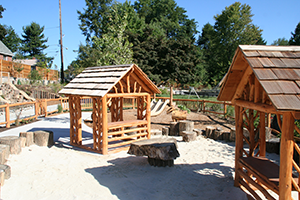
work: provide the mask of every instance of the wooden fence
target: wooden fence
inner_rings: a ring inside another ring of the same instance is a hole
[[[2,79],[2,76],[8,77],[10,76],[16,78],[28,78],[32,70],[30,65],[23,64],[11,61],[0,60],[0,74]],[[58,70],[46,69],[40,67],[36,67],[36,69],[42,77],[43,80],[50,80],[57,81],[59,76],[58,75]]]
[[[5,124],[8,129],[10,124],[27,120],[36,119],[40,116],[46,117],[54,113],[63,112],[69,111],[69,98],[58,98],[56,99],[43,99],[37,100],[33,102],[28,102],[12,104],[8,104],[0,105],[0,116],[4,114],[4,120],[0,121],[0,125]],[[191,110],[195,111],[199,111],[205,113],[211,113],[221,115],[227,117],[234,118],[234,115],[231,115],[228,111],[228,107],[232,107],[233,111],[232,113],[234,114],[234,109],[231,103],[225,102],[212,101],[202,100],[180,99],[172,99],[178,104],[184,105]],[[82,110],[91,110],[93,105],[92,104],[92,98],[88,97],[83,97],[80,102]],[[136,108],[136,103],[134,99],[124,99],[124,108],[129,109]],[[22,117],[22,113],[29,109],[33,111],[30,117]],[[15,119],[11,119],[11,114],[16,111],[19,112],[19,116],[15,116]],[[167,97],[158,97],[155,99],[160,99],[165,100],[170,98]]]

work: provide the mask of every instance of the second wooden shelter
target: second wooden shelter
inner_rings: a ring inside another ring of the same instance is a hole
[[[261,199],[257,194],[253,188],[259,189],[267,199],[276,199],[266,190],[271,190],[279,195],[279,200],[292,200],[291,193],[292,189],[300,192],[300,188],[299,179],[292,172],[293,166],[299,177],[300,169],[299,164],[293,160],[294,148],[300,155],[300,148],[294,140],[294,129],[299,132],[299,128],[294,123],[296,119],[300,119],[300,46],[289,46],[285,47],[279,46],[240,45],[236,51],[232,64],[229,69],[218,98],[221,101],[230,101],[235,104],[236,136],[235,175],[235,186],[242,186],[246,189],[257,199]],[[266,142],[265,137],[266,117],[268,113],[276,114],[281,130],[280,163],[280,167],[266,158]],[[250,134],[250,138],[245,137],[243,129],[247,129]],[[248,149],[244,147],[244,142],[250,145]],[[256,136],[259,132],[259,139],[256,141]]]
[[[105,154],[112,152],[123,150],[128,148],[128,144],[138,140],[150,138],[150,126],[151,122],[150,109],[150,103],[151,95],[161,92],[141,69],[136,64],[130,64],[126,65],[91,67],[87,68],[62,89],[59,93],[69,97],[70,119],[70,144]],[[81,97],[86,96],[92,97],[93,105],[92,120],[93,118],[93,147],[89,147],[83,144],[82,138]],[[123,98],[128,98],[135,99],[137,103],[137,116],[135,120],[124,121],[123,116]],[[108,109],[110,110],[111,122],[108,122]]]

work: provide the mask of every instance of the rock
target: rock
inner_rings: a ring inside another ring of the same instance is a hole
[[[21,137],[25,137],[26,138],[26,142],[25,144],[27,147],[33,145],[34,143],[34,133],[32,132],[20,132],[19,136]]]
[[[50,147],[54,144],[53,133],[52,131],[42,130],[38,131],[35,131],[34,134],[34,143],[39,146],[46,146]]]
[[[182,135],[182,132],[185,131],[192,132],[194,128],[194,123],[193,121],[183,120],[184,121],[180,121],[179,124],[179,135],[183,136]]]
[[[184,143],[185,142],[195,141],[197,136],[197,133],[192,131],[192,132],[187,131],[183,131],[182,134],[184,135],[182,135]]]
[[[9,150],[10,154],[19,154],[21,151],[21,139],[19,137],[15,136],[3,136],[5,137],[0,137],[0,144],[5,144],[9,146]]]
[[[11,170],[10,166],[2,164],[0,164],[0,172],[3,171],[4,171],[5,175],[4,174],[4,179],[9,179],[11,176]]]

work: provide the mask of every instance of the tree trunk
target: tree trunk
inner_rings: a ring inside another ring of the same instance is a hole
[[[35,131],[34,134],[34,143],[39,146],[46,146],[50,147],[54,144],[53,133],[54,132],[45,130],[43,131]]]
[[[180,121],[179,124],[179,134],[180,136],[184,135],[181,133],[184,131],[193,132],[194,126],[194,122],[192,121],[183,120],[185,121]]]
[[[25,137],[26,138],[26,142],[25,144],[27,147],[33,145],[34,143],[34,138],[33,134],[34,136],[33,132],[20,132],[19,136],[21,137]]]
[[[15,136],[3,136],[5,137],[0,137],[0,144],[4,144],[8,145],[10,150],[9,149],[10,154],[17,154],[21,153],[21,139],[19,137]]]
[[[186,142],[195,141],[197,137],[197,133],[192,131],[192,132],[187,131],[183,131],[182,133],[183,141]]]
[[[172,136],[179,136],[179,123],[175,122],[171,122],[170,124],[170,128],[169,135]]]
[[[206,129],[205,134],[207,138],[212,138],[213,134],[214,127],[210,126],[207,126]]]

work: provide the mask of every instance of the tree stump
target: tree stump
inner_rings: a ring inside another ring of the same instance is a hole
[[[5,175],[4,174],[4,179],[9,179],[11,176],[11,170],[10,166],[2,164],[0,164],[0,172],[3,171]]]
[[[193,121],[183,120],[184,121],[180,121],[179,124],[179,135],[181,136],[184,134],[181,132],[185,131],[192,132],[194,128],[194,123]]]
[[[21,137],[25,137],[26,138],[26,142],[25,144],[27,147],[33,145],[34,143],[34,133],[32,132],[20,132],[19,136]]]
[[[169,127],[162,127],[162,135],[168,136],[169,134]]]
[[[46,146],[50,147],[54,144],[53,133],[52,131],[42,130],[40,131],[35,131],[34,134],[34,143],[39,146]]]
[[[24,137],[18,137],[20,138],[21,148],[24,148],[26,145],[26,138]]]
[[[172,118],[173,122],[181,120],[186,120],[187,116],[187,111],[175,110],[172,112]]]
[[[207,126],[205,132],[206,137],[208,138],[212,138],[213,137],[213,133],[214,127],[210,126]]]
[[[21,141],[19,137],[15,136],[3,136],[5,137],[0,137],[0,144],[5,144],[9,146],[9,150],[10,154],[19,154],[21,151]]]
[[[5,176],[5,172],[4,171],[0,171],[0,183],[2,187],[4,184]]]
[[[202,130],[200,129],[194,129],[193,131],[197,133],[197,136],[200,136],[202,134]]]
[[[10,153],[10,149],[9,145],[4,144],[0,144],[0,149],[1,155],[0,153],[1,157],[0,159],[1,163],[0,164],[4,164],[8,158]]]
[[[197,133],[192,131],[192,132],[187,131],[183,131],[182,133],[183,141],[186,142],[195,141],[197,137]]]
[[[222,135],[222,139],[226,141],[230,141],[230,132],[223,132]]]
[[[232,127],[230,131],[230,134],[229,141],[234,142],[236,137],[236,132],[235,127]]]
[[[280,150],[280,138],[272,138],[266,141],[266,152],[270,153],[274,153],[279,154]]]
[[[177,122],[171,122],[170,125],[169,135],[172,136],[179,136],[179,123]]]
[[[217,128],[213,130],[213,134],[211,135],[213,135],[213,139],[216,140],[222,140],[222,133],[223,129],[221,127],[217,127]]]
[[[162,135],[162,131],[161,131],[157,129],[151,129],[151,135]]]
[[[131,143],[130,147],[128,151],[128,154],[130,154],[138,156],[148,156],[148,161],[150,165],[157,166],[173,166],[174,162],[172,160],[177,159],[175,158],[179,157],[179,153],[177,150],[177,143],[176,139],[172,138],[155,138],[151,139],[142,140],[135,142]]]

